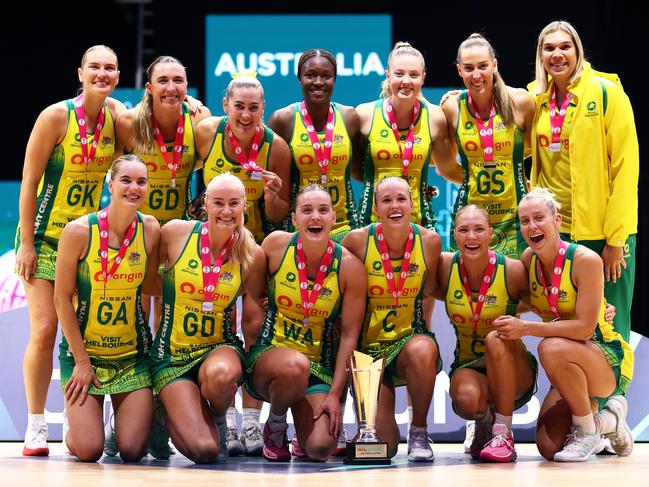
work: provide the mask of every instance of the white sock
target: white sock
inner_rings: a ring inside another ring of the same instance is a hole
[[[495,418],[494,423],[497,424],[501,424],[507,426],[508,432],[509,433],[511,433],[512,427],[512,421],[513,417],[512,416],[508,416],[502,415],[496,412],[495,414]]]
[[[268,414],[268,419],[274,423],[286,423],[286,413],[282,414],[275,414],[271,408],[269,416]]]
[[[592,412],[584,416],[580,416],[572,415],[572,424],[580,430],[582,434],[587,435],[592,435],[597,433],[594,418]]]
[[[493,415],[492,414],[491,409],[487,409],[487,411],[483,413],[479,414],[476,414],[474,420],[478,423],[491,423],[493,419]]]
[[[228,428],[236,429],[237,428],[236,421],[236,408],[234,407],[230,407],[227,409],[226,416],[226,420]]]
[[[29,413],[28,416],[28,428],[32,426],[33,425],[43,425],[47,424],[46,422],[44,413],[38,414],[33,414]]]
[[[246,430],[253,427],[259,428],[260,423],[260,419],[261,409],[253,408],[245,408],[245,406],[242,410],[242,429]]]
[[[617,427],[617,416],[613,413],[607,409],[603,409],[594,416],[594,419],[597,431],[601,434],[607,434],[611,433],[615,431]]]

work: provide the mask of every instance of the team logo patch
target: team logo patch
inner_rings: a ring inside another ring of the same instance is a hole
[[[140,264],[141,258],[140,253],[136,252],[131,252],[128,259],[128,263],[131,265],[135,265]]]
[[[104,146],[111,145],[112,143],[112,138],[109,136],[102,136],[101,143]]]
[[[300,136],[300,140],[303,142],[309,142],[309,138],[308,134],[304,133]]]
[[[389,134],[389,131],[386,129],[382,129],[379,133],[380,137],[385,138],[387,138]]]
[[[333,138],[333,143],[336,144],[340,144],[344,142],[344,136],[339,134],[335,134]]]
[[[196,269],[198,266],[198,261],[195,259],[190,259],[188,263],[188,267],[189,267],[192,269]]]
[[[486,297],[485,304],[496,304],[497,300],[497,296],[495,295],[489,295],[489,293]]]
[[[421,137],[417,135],[414,136],[413,144],[418,145],[416,144],[421,144]]]
[[[293,282],[296,280],[296,276],[295,273],[291,272],[289,272],[288,274],[287,272],[286,278],[288,282]]]
[[[373,270],[378,271],[382,270],[382,263],[379,261],[374,261],[372,265]]]
[[[590,111],[592,111],[596,109],[596,102],[594,101],[592,101],[587,104],[587,109]]]
[[[215,162],[215,165],[219,168],[223,168],[224,166],[224,160],[222,158],[218,158]]]
[[[320,296],[323,297],[330,297],[332,294],[332,289],[331,289],[327,287],[322,287],[321,289]]]
[[[463,291],[459,290],[455,290],[453,295],[456,300],[458,300],[462,299],[464,295]]]
[[[221,274],[220,280],[224,282],[231,282],[233,279],[233,274],[231,273],[226,271]]]
[[[467,130],[471,130],[473,127],[473,122],[469,121],[468,121],[464,124],[464,128]]]

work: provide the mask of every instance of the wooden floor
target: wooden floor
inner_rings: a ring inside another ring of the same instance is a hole
[[[148,457],[138,465],[124,465],[118,460],[106,457],[97,464],[82,464],[64,453],[61,443],[51,444],[51,456],[47,458],[26,458],[21,456],[22,445],[17,443],[0,443],[0,485],[4,487],[99,487],[108,486],[131,487],[158,487],[168,485],[187,487],[250,486],[271,487],[277,486],[300,487],[320,486],[335,487],[410,487],[421,485],[440,487],[470,486],[475,487],[562,487],[586,486],[591,487],[632,486],[646,485],[649,474],[649,443],[636,444],[633,454],[629,457],[597,456],[585,464],[562,464],[544,461],[532,444],[517,444],[518,462],[506,465],[484,464],[470,460],[459,444],[436,444],[434,448],[436,459],[433,464],[408,464],[403,444],[391,467],[371,468],[346,468],[338,458],[323,464],[295,460],[285,464],[274,464],[260,459],[232,458],[226,463],[207,466],[196,466],[180,455],[174,455],[169,462],[154,461]]]

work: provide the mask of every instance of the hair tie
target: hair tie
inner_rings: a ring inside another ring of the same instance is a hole
[[[256,71],[253,71],[249,72],[242,72],[234,73],[231,75],[233,79],[240,77],[246,77],[257,78],[257,73]]]

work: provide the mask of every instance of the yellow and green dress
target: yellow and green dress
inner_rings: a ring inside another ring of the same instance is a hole
[[[349,231],[358,227],[358,221],[351,181],[352,143],[345,124],[342,112],[338,104],[332,103],[334,110],[334,128],[331,157],[327,171],[327,182],[325,186],[331,197],[334,210],[336,214],[336,221],[331,231],[330,236],[332,240],[339,243]],[[299,190],[310,184],[321,184],[321,170],[314,152],[307,130],[300,113],[300,103],[294,103],[294,128],[289,144],[292,159],[290,193],[291,201],[295,201]],[[289,232],[296,231],[288,217],[287,226]],[[323,145],[326,133],[318,132],[318,137]]]
[[[504,315],[516,316],[518,301],[511,297],[507,286],[506,267],[506,260],[504,254],[496,253],[497,261],[488,291],[487,291],[475,334],[474,334],[472,318],[474,314],[468,302],[460,271],[460,255],[457,251],[453,256],[445,299],[446,312],[454,329],[456,337],[456,346],[449,376],[452,377],[454,373],[463,368],[470,368],[486,373],[486,359],[485,340],[487,335],[494,330],[493,321],[497,318]],[[536,391],[536,379],[529,391],[516,401],[516,409],[527,403]],[[527,358],[536,377],[538,369],[538,365],[534,355],[527,351]],[[471,297],[475,307],[477,303],[478,290]],[[519,339],[520,344],[525,348],[523,342]]]
[[[84,344],[97,378],[103,386],[100,390],[91,385],[88,394],[103,395],[129,392],[152,386],[149,366],[149,351],[151,347],[151,333],[141,305],[141,285],[145,277],[147,268],[147,256],[142,215],[138,213],[136,230],[116,273],[108,280],[104,291],[100,252],[99,221],[96,213],[91,213],[88,217],[90,236],[87,252],[79,262],[77,273],[78,298],[76,314]],[[59,359],[61,370],[61,384],[64,389],[74,369],[75,361],[65,336],[59,346]],[[109,266],[113,263],[120,249],[109,247],[108,254]]]
[[[468,93],[465,89],[458,98],[458,119],[456,129],[456,139],[464,176],[464,180],[458,192],[453,211],[452,223],[456,212],[465,205],[473,204],[484,207],[488,213],[493,235],[490,246],[493,250],[513,258],[519,258],[526,246],[520,230],[517,214],[518,204],[528,191],[524,168],[525,139],[523,130],[514,124],[506,126],[500,114],[496,113],[493,118],[494,144],[494,162],[485,162],[475,113],[471,109],[468,102]],[[452,229],[451,231],[452,247],[455,247]]]
[[[196,152],[193,126],[188,107],[183,103],[184,129],[184,136],[182,152],[175,179],[175,186],[172,186],[172,174],[156,142],[151,152],[143,153],[132,151],[145,162],[148,170],[148,180],[149,186],[146,200],[140,211],[144,213],[154,216],[162,226],[172,219],[188,219],[188,209],[192,198],[190,185],[196,161]],[[173,159],[174,149],[174,140],[164,141],[168,153]]]
[[[402,151],[409,130],[400,131],[401,141],[398,143],[383,110],[385,100],[381,99],[376,101],[374,108],[364,161],[364,189],[362,195],[359,226],[364,226],[378,220],[374,211],[374,189],[380,180],[389,176],[402,177]],[[419,224],[428,229],[434,229],[436,221],[429,194],[428,176],[429,166],[431,162],[431,148],[432,140],[430,132],[429,115],[429,108],[427,102],[421,101],[420,110],[414,126],[414,136],[413,155],[409,165],[407,179],[412,195],[414,206],[411,218],[411,222]]]
[[[64,139],[56,145],[51,153],[37,190],[36,212],[34,226],[34,244],[37,257],[37,268],[33,277],[41,279],[54,280],[58,243],[62,231],[67,223],[99,209],[101,195],[105,176],[112,163],[115,146],[115,123],[108,105],[104,103],[105,119],[94,157],[86,170],[81,148],[78,122],[73,100],[69,99],[65,101],[68,112],[68,122]],[[19,228],[16,235],[16,251],[20,244],[20,233]],[[88,141],[94,140],[94,133],[87,133]]]
[[[203,164],[203,180],[206,187],[214,176],[228,172],[238,177],[244,185],[248,204],[244,217],[244,225],[253,235],[257,243],[261,243],[265,237],[273,229],[273,223],[266,217],[264,207],[264,181],[252,179],[251,174],[241,166],[237,160],[232,160],[225,151],[226,128],[228,117],[224,116],[219,122],[213,142]],[[264,125],[264,135],[258,153],[256,163],[262,170],[268,170],[269,160],[274,134],[272,130]]]
[[[406,383],[396,376],[396,361],[402,349],[411,338],[418,335],[426,335],[436,342],[434,334],[428,331],[423,310],[423,290],[428,270],[425,259],[420,230],[417,225],[411,224],[414,231],[414,242],[405,283],[404,283],[397,310],[394,299],[388,287],[378,245],[376,231],[377,223],[372,223],[368,229],[368,237],[364,262],[368,275],[368,285],[366,303],[366,311],[359,339],[359,350],[374,357],[386,354],[385,378],[391,378],[395,385],[402,385]],[[403,258],[391,259],[395,280],[400,275]],[[441,370],[442,364],[440,355],[437,371]]]
[[[610,395],[624,394],[632,380],[634,368],[634,353],[630,346],[605,318],[605,301],[603,297],[598,317],[591,339],[602,351],[613,371],[616,379],[616,390]],[[558,313],[562,319],[570,320],[576,318],[576,305],[578,290],[572,279],[572,270],[574,255],[579,245],[570,242],[567,249],[559,290],[557,306]],[[543,284],[538,274],[537,255],[533,254],[530,263],[529,281],[531,309],[545,322],[549,322],[555,319],[543,291]]]
[[[153,344],[151,358],[154,391],[157,395],[168,383],[180,379],[196,381],[199,368],[212,351],[222,347],[229,347],[235,350],[243,362],[244,352],[242,343],[234,331],[231,316],[237,298],[242,292],[241,264],[227,260],[223,265],[213,298],[213,312],[202,312],[203,296],[203,279],[200,248],[200,238],[202,222],[198,221],[195,225],[177,261],[168,269],[162,271],[163,284],[162,297],[162,314],[160,327]]]
[[[295,233],[289,243],[278,269],[270,276],[268,286],[268,307],[257,340],[246,357],[247,388],[253,396],[268,401],[253,388],[253,375],[256,362],[264,352],[276,347],[290,348],[304,354],[310,361],[311,376],[306,394],[327,393],[332,382],[335,366],[337,345],[334,329],[342,308],[342,297],[340,287],[339,276],[342,248],[339,244],[334,243],[334,252],[318,298],[311,309],[307,326],[303,324],[304,316],[300,291],[296,255],[296,246],[299,233]],[[309,279],[308,288],[311,293],[314,282]]]

